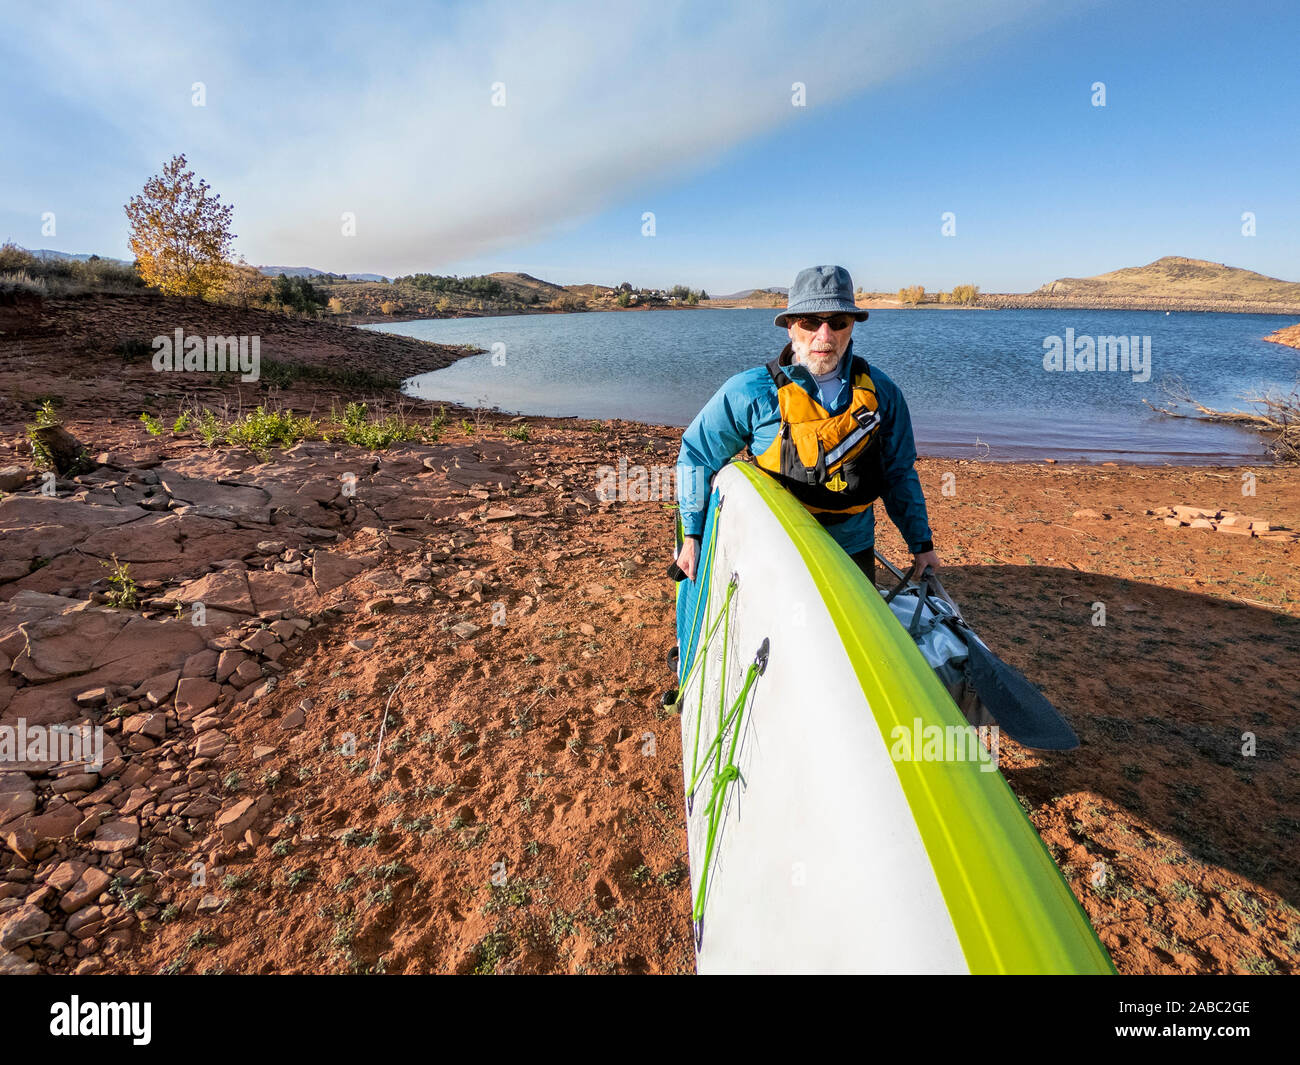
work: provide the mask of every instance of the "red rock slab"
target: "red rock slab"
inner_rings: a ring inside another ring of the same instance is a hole
[[[188,677],[180,680],[176,693],[175,705],[178,713],[189,715],[197,714],[215,705],[220,695],[220,686],[210,680],[199,677]]]
[[[0,724],[12,725],[20,718],[25,719],[29,725],[47,725],[72,721],[84,715],[85,711],[74,702],[76,695],[89,687],[117,684],[118,671],[111,667],[56,681],[23,687],[16,690],[6,706],[0,712]]]
[[[312,581],[304,576],[270,571],[251,571],[248,575],[249,586],[257,612],[276,611],[289,611],[301,615],[313,613],[319,608],[319,600]]]
[[[138,507],[103,506],[66,498],[55,498],[26,494],[6,496],[0,503],[0,558],[26,560],[40,556],[53,557],[81,543],[97,531],[135,521],[149,513]]]
[[[25,650],[15,658],[12,670],[30,681],[38,683],[86,673],[92,668],[92,658],[96,651],[108,646],[127,625],[131,617],[125,612],[97,610],[76,609],[24,623],[20,628],[27,640]]]
[[[118,819],[101,824],[96,831],[91,846],[93,850],[103,853],[113,853],[130,850],[139,843],[140,829],[138,822],[133,819]]]
[[[32,813],[37,802],[34,791],[15,791],[0,794],[0,827],[18,817]]]
[[[215,820],[215,827],[220,833],[224,841],[228,843],[239,839],[255,820],[257,812],[253,799],[245,799],[235,803],[221,812]]]
[[[188,505],[187,515],[266,524],[270,522],[270,495],[262,488],[249,484],[222,484],[212,480],[190,477],[169,471],[160,471],[160,482],[174,499]]]
[[[94,532],[79,545],[79,551],[103,559],[108,559],[114,555],[121,561],[138,562],[160,562],[179,558],[181,553],[181,518],[171,514],[156,514],[125,525]]]
[[[111,665],[118,684],[139,683],[166,670],[179,668],[188,657],[204,648],[206,641],[200,630],[184,620],[157,621],[133,616],[111,642],[96,655],[94,664],[97,669]]]
[[[195,580],[187,582],[171,595],[172,599],[185,603],[202,602],[206,608],[252,616],[255,611],[248,584],[248,570],[230,568],[213,572]]]
[[[31,833],[35,838],[38,846],[46,842],[51,842],[71,836],[84,817],[78,807],[61,799],[51,800],[43,812],[22,815],[4,825],[5,832],[24,830]]]
[[[107,888],[111,881],[111,877],[101,869],[93,866],[84,867],[75,880],[64,890],[59,903],[60,909],[65,913],[71,914],[91,903]],[[81,863],[63,863],[67,865],[77,865]],[[47,883],[55,878],[53,873]]]

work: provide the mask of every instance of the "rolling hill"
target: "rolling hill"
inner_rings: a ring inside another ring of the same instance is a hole
[[[1167,256],[1144,266],[1121,269],[1091,277],[1058,279],[1039,288],[1033,295],[1039,296],[1088,300],[1170,298],[1300,304],[1300,283],[1289,282],[1225,264],[1177,256]]]

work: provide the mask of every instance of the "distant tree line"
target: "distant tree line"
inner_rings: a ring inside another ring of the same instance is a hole
[[[424,291],[440,293],[453,293],[487,299],[495,299],[501,297],[505,292],[504,286],[498,280],[484,276],[474,276],[466,277],[435,275],[423,273],[397,277],[394,283],[406,285]]]

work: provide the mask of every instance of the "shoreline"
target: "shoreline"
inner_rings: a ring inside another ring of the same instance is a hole
[[[1263,338],[1264,340],[1293,348],[1300,349],[1300,323],[1292,326],[1282,328]]]
[[[1137,299],[1130,302],[1066,300],[1061,299],[990,295],[971,305],[927,303],[917,305],[888,300],[858,300],[857,306],[864,310],[944,311],[1053,310],[1124,311],[1170,312],[1183,314],[1222,313],[1300,317],[1300,304],[1274,305],[1263,303],[1243,303],[1224,301],[1155,300]],[[443,315],[332,315],[340,324],[357,327],[379,324],[396,324],[417,321],[431,321],[542,315],[572,315],[614,313],[640,313],[660,311],[733,310],[768,310],[779,314],[785,307],[745,301],[709,300],[696,305],[613,307],[599,307],[580,310],[512,308],[498,312],[489,311]],[[1300,342],[1278,341],[1300,347]]]

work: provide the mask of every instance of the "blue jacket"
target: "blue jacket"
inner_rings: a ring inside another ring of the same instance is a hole
[[[699,536],[704,530],[711,477],[746,447],[754,455],[762,453],[779,433],[780,417],[776,389],[764,364],[733,375],[714,394],[684,432],[677,464],[677,496],[684,534]],[[882,497],[886,510],[914,554],[931,549],[931,535],[924,496],[913,464],[917,458],[908,407],[899,387],[874,364],[870,370],[877,394],[882,422],[882,458],[886,487]],[[874,506],[826,529],[847,553],[853,554],[875,546],[875,516]],[[839,413],[847,407],[853,394],[847,378],[853,352],[851,341],[839,365],[840,391],[829,413]],[[800,363],[784,367],[789,377],[818,401],[821,393],[810,371]]]

